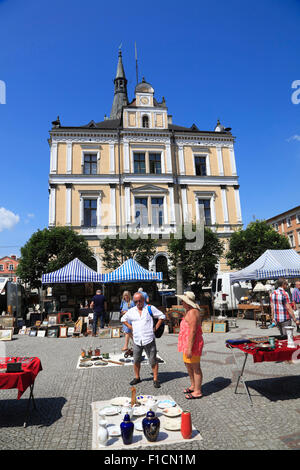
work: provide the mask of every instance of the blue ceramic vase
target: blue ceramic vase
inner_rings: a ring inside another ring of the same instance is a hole
[[[143,430],[145,436],[148,441],[152,442],[156,441],[159,433],[160,427],[160,421],[153,411],[149,410],[151,411],[148,411],[146,417],[144,418],[142,422]]]
[[[120,425],[121,430],[121,434],[123,441],[124,444],[127,445],[131,444],[133,439],[134,424],[131,422],[129,414],[125,414],[123,422]]]

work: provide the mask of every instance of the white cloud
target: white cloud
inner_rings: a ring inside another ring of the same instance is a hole
[[[8,210],[3,207],[0,207],[0,232],[6,229],[11,229],[20,221],[20,217],[12,212]]]
[[[289,142],[293,140],[295,140],[300,141],[300,135],[295,135],[293,136],[292,136],[288,139],[286,140]]]
[[[29,218],[34,218],[35,216],[36,215],[32,213],[28,213],[27,216]]]

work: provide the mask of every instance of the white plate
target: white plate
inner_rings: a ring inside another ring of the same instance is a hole
[[[182,409],[180,407],[176,406],[177,407],[172,407],[163,409],[162,413],[166,416],[169,417],[176,417],[181,415],[182,413]]]
[[[148,400],[154,400],[154,397],[150,395],[140,395],[136,397],[136,401],[141,404],[143,404],[147,403]]]
[[[126,397],[115,397],[117,398],[113,398],[110,402],[111,405],[118,406],[126,406],[130,404],[130,398]]]
[[[100,410],[98,414],[101,415],[110,416],[118,414],[121,410],[120,407],[116,406],[108,406]]]
[[[111,426],[108,426],[107,428],[109,435],[109,436],[113,437],[117,437],[121,435],[120,427],[115,425]]]
[[[142,422],[142,420],[137,420],[139,421],[134,422],[135,429],[138,431],[143,431]]]
[[[174,431],[180,431],[181,429],[181,418],[164,418],[164,420],[162,420],[162,424],[164,429]]]
[[[174,407],[176,404],[176,402],[171,400],[163,400],[158,403],[158,407],[162,409],[164,409],[170,407]]]
[[[134,406],[133,409],[133,416],[141,416],[146,414],[148,410],[145,406],[141,405],[142,406]]]

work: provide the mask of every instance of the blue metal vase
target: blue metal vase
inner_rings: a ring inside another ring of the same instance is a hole
[[[123,441],[124,444],[127,445],[131,444],[133,439],[134,424],[131,422],[129,414],[125,414],[123,422],[120,425],[121,430],[121,434]]]
[[[159,433],[160,427],[160,421],[153,411],[148,411],[146,417],[144,418],[142,422],[143,430],[145,436],[148,441],[152,442],[156,441]]]

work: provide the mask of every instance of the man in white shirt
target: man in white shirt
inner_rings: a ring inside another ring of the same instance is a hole
[[[158,380],[158,362],[156,356],[157,352],[153,324],[153,319],[144,300],[144,296],[139,292],[134,294],[133,299],[136,305],[136,306],[130,309],[122,316],[121,320],[133,333],[133,348],[134,368],[135,378],[130,383],[130,385],[135,385],[141,382],[140,375],[140,367],[143,349],[146,353],[153,372],[153,383],[155,388],[160,388],[160,384]],[[159,319],[154,330],[158,329],[165,317],[166,316],[155,307],[151,306],[151,311],[153,316]]]

